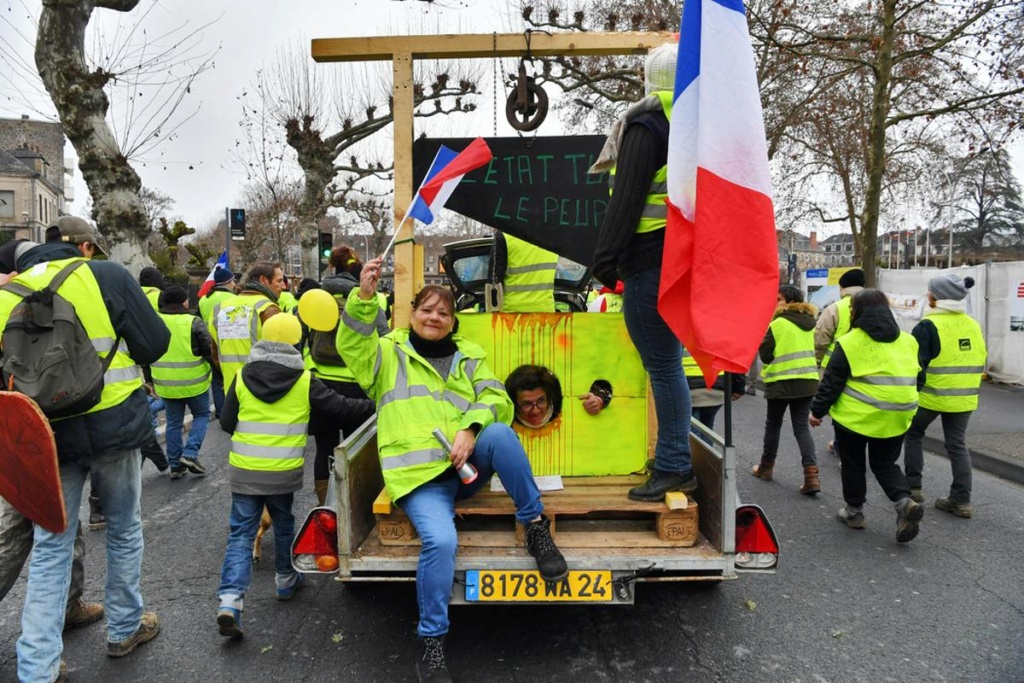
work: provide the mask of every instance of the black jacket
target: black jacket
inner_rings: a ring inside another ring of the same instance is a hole
[[[811,414],[819,418],[823,418],[840,396],[851,373],[851,368],[840,343],[837,341],[816,395],[811,403]],[[892,343],[900,336],[900,330],[890,309],[886,307],[875,307],[867,310],[852,324],[852,328],[862,328],[873,340],[885,343]]]
[[[121,403],[110,408],[52,423],[58,450],[58,457],[62,462],[77,461],[86,464],[92,459],[115,451],[139,448],[152,437],[151,417],[144,391],[141,387]],[[87,265],[97,282],[115,332],[125,343],[132,359],[140,365],[153,363],[166,353],[170,340],[170,333],[135,280],[123,266],[115,262],[90,260]],[[63,243],[48,243],[31,249],[18,260],[18,269],[22,273],[36,264],[82,256],[75,247]]]
[[[765,399],[790,399],[811,397],[817,393],[819,383],[817,379],[803,378],[776,381],[765,384]],[[776,310],[772,318],[784,318],[795,324],[800,329],[806,331],[814,330],[816,321],[815,317],[816,309],[812,304],[802,303],[781,304]],[[775,338],[769,327],[759,348],[759,357],[766,366],[775,359]]]

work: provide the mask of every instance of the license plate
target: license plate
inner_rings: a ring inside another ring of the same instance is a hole
[[[610,571],[570,571],[566,578],[557,582],[545,582],[537,571],[507,571],[473,570],[466,572],[466,587],[465,600],[470,601],[490,601],[513,602],[527,601],[546,602],[568,601],[575,602],[610,602],[613,598]]]

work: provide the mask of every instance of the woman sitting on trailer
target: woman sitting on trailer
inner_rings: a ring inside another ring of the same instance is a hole
[[[473,496],[496,472],[515,503],[516,517],[526,528],[526,549],[536,558],[539,572],[546,581],[559,581],[569,574],[566,563],[554,543],[526,454],[511,427],[513,408],[502,384],[488,367],[482,348],[455,333],[454,298],[449,289],[432,285],[424,287],[414,298],[410,326],[380,337],[374,324],[378,309],[375,297],[382,267],[380,258],[365,263],[356,295],[348,297],[337,337],[338,351],[362,387],[378,406],[378,448],[385,485],[391,498],[410,518],[422,541],[416,578],[419,609],[420,654],[416,664],[421,680],[434,680],[431,675],[447,676],[443,639],[449,629],[448,604],[454,582],[457,535],[454,521],[455,499]],[[468,462],[480,475],[470,483],[461,482],[457,470]],[[433,432],[439,429],[450,444],[450,456]]]

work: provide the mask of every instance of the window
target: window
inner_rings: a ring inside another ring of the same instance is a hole
[[[0,190],[0,217],[5,218],[11,218],[15,216],[14,209],[15,209],[14,192],[6,190]]]

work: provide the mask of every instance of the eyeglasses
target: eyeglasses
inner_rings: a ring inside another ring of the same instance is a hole
[[[548,399],[543,396],[533,401],[519,401],[517,404],[520,409],[527,411],[534,409],[534,408],[542,410],[546,409],[548,406]]]

